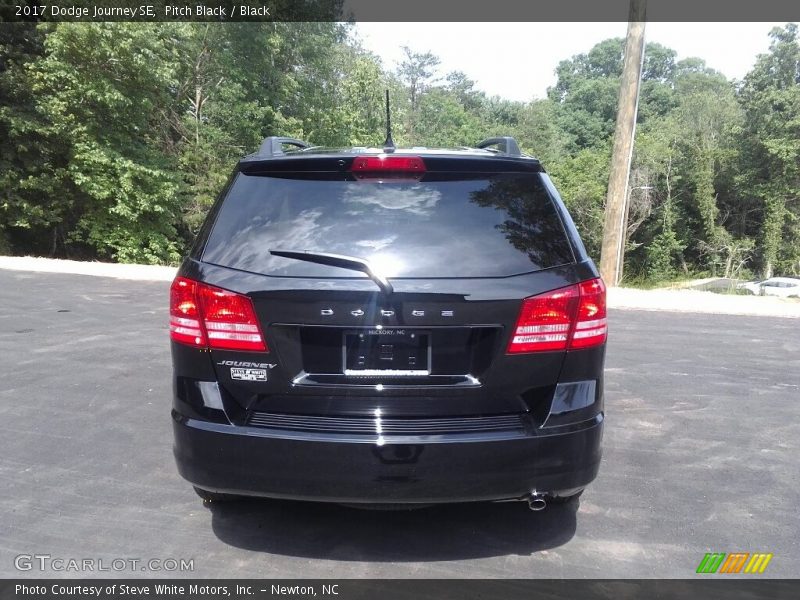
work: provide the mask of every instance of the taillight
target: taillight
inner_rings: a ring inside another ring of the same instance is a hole
[[[512,353],[524,353],[586,348],[605,343],[607,333],[605,295],[605,286],[599,278],[529,298],[524,300],[507,352]]]
[[[176,277],[172,284],[170,291],[170,335],[173,340],[186,344],[199,347],[206,347],[206,338],[200,322],[200,314],[197,299],[197,282],[183,277]]]
[[[600,345],[606,341],[607,335],[606,290],[603,280],[599,278],[582,282],[578,285],[580,292],[580,299],[575,328],[571,338],[570,349],[585,348]]]
[[[561,289],[525,299],[508,349],[508,353],[520,353],[564,350],[567,346],[569,334],[571,329],[578,302],[578,287],[574,285]]]
[[[171,286],[170,333],[172,340],[198,347],[246,351],[268,351],[256,317],[252,302],[249,297],[181,277],[177,277]]]
[[[215,287],[199,284],[200,304],[202,308],[203,320],[209,343],[210,348],[257,351],[266,351],[266,346],[258,325],[252,302],[248,297]]]

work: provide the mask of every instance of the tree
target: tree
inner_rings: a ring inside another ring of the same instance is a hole
[[[556,165],[565,159],[569,148],[574,147],[574,139],[558,125],[558,120],[559,105],[549,99],[533,100],[522,108],[518,125],[514,130],[518,135],[518,140],[525,151],[538,158],[546,165]]]
[[[626,259],[637,267],[642,267],[647,278],[654,280],[672,279],[677,273],[679,263],[686,276],[688,270],[683,254],[686,247],[685,230],[676,196],[676,189],[680,180],[676,173],[676,167],[680,168],[681,152],[678,146],[680,139],[680,127],[677,121],[671,118],[663,118],[637,133],[631,178],[635,188],[649,187],[642,196],[632,189],[631,212],[640,215],[639,227],[628,226],[628,237],[641,240],[638,244],[627,241]],[[644,254],[633,252],[639,247],[643,248]],[[641,197],[647,198],[645,203],[636,201]],[[677,231],[680,225],[683,229],[682,235]]]
[[[483,133],[481,120],[474,115],[467,112],[464,107],[455,96],[440,88],[433,88],[421,99],[418,120],[418,130],[427,134],[418,133],[418,143],[433,147],[456,147],[476,143]]]
[[[421,53],[414,52],[408,47],[404,45],[403,50],[405,58],[398,67],[398,76],[407,86],[410,108],[407,123],[407,132],[412,144],[416,142],[416,122],[418,117],[421,98],[431,84],[436,68],[439,64],[439,59],[429,52]]]
[[[41,58],[44,52],[44,33],[35,23],[0,23],[0,140],[4,140],[0,148],[0,253],[10,253],[15,245],[36,246],[39,252],[47,253],[49,249],[45,244],[36,244],[36,237],[29,235],[31,230],[51,226],[57,218],[50,207],[42,206],[36,199],[36,194],[26,187],[25,180],[34,180],[38,166],[37,148],[42,144],[39,115],[33,110],[34,100],[31,89],[28,65]]]
[[[12,228],[31,231],[52,230],[50,253],[69,249],[79,255],[90,253],[122,261],[162,262],[176,261],[181,253],[176,233],[178,186],[173,164],[160,153],[159,108],[168,103],[169,88],[175,81],[163,25],[85,24],[39,25],[44,34],[44,56],[28,65],[25,77],[32,104],[32,126],[37,132],[27,148],[14,147],[15,160],[29,161],[19,182],[2,186],[10,196],[9,205],[22,207],[29,216],[9,222]],[[26,131],[22,127],[13,135],[18,136]]]
[[[457,71],[452,71],[446,77],[446,91],[456,99],[462,106],[467,111],[474,114],[479,114],[484,105],[486,97],[484,93],[475,89],[475,81],[466,76],[463,72]]]
[[[800,48],[797,25],[789,24],[784,27],[771,30],[770,52],[759,56],[754,68],[745,78],[740,91],[740,100],[747,116],[740,140],[743,147],[739,188],[759,203],[762,213],[760,232],[760,266],[763,277],[770,277],[777,267],[791,271],[800,269],[800,251],[795,244],[782,244],[784,240],[797,241],[798,213],[797,199],[800,195]]]
[[[611,147],[609,139],[604,147],[583,149],[575,154],[549,166],[550,173],[574,220],[589,253],[595,260],[599,260],[603,229],[605,196],[609,170]]]
[[[622,61],[622,39],[609,39],[559,64],[556,83],[545,98],[523,103],[485,95],[464,72],[451,72],[438,81],[436,56],[406,49],[404,61],[394,73],[382,68],[379,60],[347,37],[349,26],[310,18],[298,23],[0,23],[0,251],[127,261],[175,262],[194,236],[238,158],[256,149],[267,134],[300,137],[314,144],[380,146],[385,136],[384,89],[391,91],[394,138],[399,145],[461,146],[495,135],[514,135],[524,151],[540,158],[560,190],[591,254],[597,258],[602,231],[610,148]],[[789,25],[772,31],[770,49],[739,85],[729,81],[696,57],[677,61],[673,50],[653,43],[646,46],[626,239],[626,271],[651,280],[706,273],[732,276],[754,267],[763,273],[800,273],[800,55],[797,26]],[[509,233],[522,240],[524,231],[509,223]]]
[[[688,74],[677,80],[679,104],[674,114],[678,126],[682,131],[680,145],[683,151],[683,162],[687,182],[691,187],[699,223],[696,239],[701,240],[707,265],[712,274],[716,274],[721,266],[728,262],[723,250],[730,246],[730,235],[720,222],[719,217],[718,193],[716,186],[717,174],[726,168],[734,142],[733,133],[742,125],[742,118],[731,84],[720,74],[696,73]]]
[[[343,45],[339,50],[341,79],[338,88],[340,94],[337,107],[341,114],[342,145],[371,146],[376,147],[381,145],[385,138],[385,107],[384,90],[396,86],[382,70],[378,58],[368,52]],[[399,121],[395,117],[394,124]]]

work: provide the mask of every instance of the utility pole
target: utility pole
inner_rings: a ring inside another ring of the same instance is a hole
[[[640,83],[644,54],[644,40],[646,9],[646,0],[631,0],[623,68],[607,195],[600,265],[600,272],[608,286],[617,286],[622,277],[627,210],[629,178],[637,115]]]

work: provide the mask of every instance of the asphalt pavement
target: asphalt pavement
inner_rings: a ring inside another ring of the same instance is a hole
[[[762,577],[796,577],[800,557],[800,323],[798,319],[612,310],[607,360],[605,453],[600,475],[579,502],[531,513],[523,503],[456,505],[402,512],[373,512],[344,507],[282,501],[248,500],[206,507],[177,473],[172,456],[170,359],[167,332],[168,283],[0,270],[0,577],[82,577],[94,575],[54,569],[18,571],[19,555],[48,555],[51,559],[90,559],[109,567],[114,559],[193,560],[193,571],[128,570],[93,573],[97,576],[292,577],[478,577],[497,578],[692,577],[705,552],[769,552],[775,555]]]

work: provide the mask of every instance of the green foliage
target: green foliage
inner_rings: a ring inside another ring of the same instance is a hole
[[[796,270],[796,249],[785,247],[784,240],[797,240],[798,216],[800,212],[797,201],[800,196],[800,47],[797,24],[772,29],[770,52],[759,57],[754,68],[745,78],[740,94],[740,98],[747,117],[741,136],[741,143],[744,149],[739,183],[747,195],[755,199],[761,210],[759,238],[761,271],[766,278],[777,270]]]
[[[558,64],[555,83],[545,98],[523,103],[487,96],[463,72],[439,73],[437,56],[409,48],[396,71],[384,69],[379,59],[348,38],[349,25],[310,21],[293,23],[162,23],[158,24],[0,23],[0,253],[23,253],[175,264],[192,239],[239,157],[256,149],[265,135],[297,136],[319,145],[380,147],[385,137],[384,89],[391,92],[394,140],[400,145],[464,146],[495,135],[515,135],[524,151],[540,158],[559,188],[592,257],[599,258],[611,148],[623,61],[624,39],[609,39]],[[699,273],[733,276],[751,271],[800,274],[800,50],[797,26],[790,24],[772,31],[770,47],[740,84],[730,81],[696,57],[677,61],[674,50],[652,43],[646,46],[630,187],[625,280],[652,281]],[[332,0],[319,10],[338,5]]]
[[[16,244],[16,238],[28,238],[31,229],[50,220],[52,208],[46,204],[35,201],[35,195],[24,188],[36,186],[36,174],[43,140],[38,130],[37,115],[32,108],[33,102],[30,79],[25,65],[42,57],[44,36],[34,23],[9,24],[0,22],[0,140],[4,140],[0,146],[0,252],[11,252]]]
[[[417,124],[420,118],[420,106],[427,90],[432,86],[435,70],[439,63],[439,59],[429,52],[421,53],[414,52],[408,47],[403,47],[405,58],[398,68],[398,77],[406,86],[408,94],[408,107],[406,113],[406,130],[409,142],[413,145],[419,144],[417,132]]]
[[[573,156],[566,157],[551,168],[550,173],[580,232],[587,250],[591,256],[599,257],[603,231],[605,193],[608,179],[611,149],[609,144],[604,148],[590,148],[582,150]]]

